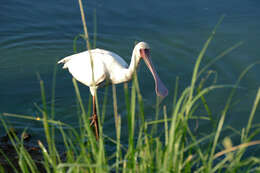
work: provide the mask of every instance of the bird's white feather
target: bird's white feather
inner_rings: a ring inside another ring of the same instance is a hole
[[[73,76],[75,78],[82,83],[90,87],[98,84],[103,82],[106,79],[112,83],[120,83],[120,79],[123,78],[124,73],[123,73],[127,68],[128,66],[126,62],[118,55],[112,52],[101,49],[93,49],[95,50],[91,50],[91,54],[93,62],[94,68],[94,82],[93,84],[92,76],[91,63],[89,51],[86,51],[66,57],[57,62],[60,64],[62,63],[64,64],[63,68],[68,68],[69,71]]]

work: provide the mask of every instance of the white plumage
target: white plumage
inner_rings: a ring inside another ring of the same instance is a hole
[[[135,47],[133,51],[131,62],[129,68],[127,63],[120,56],[115,53],[106,50],[100,49],[95,49],[91,50],[91,54],[93,62],[94,71],[94,80],[92,80],[92,72],[91,67],[90,52],[86,51],[66,57],[59,61],[58,63],[62,63],[64,64],[63,68],[67,68],[74,78],[80,82],[90,87],[91,94],[94,96],[94,91],[101,85],[107,82],[114,84],[125,82],[131,80],[133,73],[138,66],[140,59],[143,58],[151,71],[154,77],[156,86],[156,91],[157,95],[162,96],[166,96],[168,92],[160,80],[158,76],[153,67],[148,55],[141,55],[141,50],[147,50],[149,54],[149,50],[150,48],[148,44],[144,42],[139,42]]]

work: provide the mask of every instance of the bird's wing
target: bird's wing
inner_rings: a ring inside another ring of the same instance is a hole
[[[92,55],[97,55],[96,57],[101,59],[105,69],[106,73],[106,79],[110,81],[111,83],[116,84],[126,81],[128,78],[128,65],[120,56],[115,53],[108,51],[100,49],[95,49],[92,53],[94,54]]]
[[[80,53],[72,55],[62,59],[57,63],[64,63],[63,69],[64,68],[68,68],[69,72],[71,73],[73,77],[82,83],[88,86],[91,86],[95,84],[93,84],[92,75],[92,71],[90,58],[88,50]],[[101,58],[99,58],[97,54],[92,54],[93,61],[94,67],[94,81],[96,85],[106,78],[106,71],[103,63]]]
[[[91,52],[94,54],[99,54],[99,56],[103,59],[104,63],[106,61],[110,61],[110,63],[113,62],[118,64],[116,65],[119,65],[125,68],[129,67],[128,66],[128,65],[125,61],[124,59],[123,59],[117,54],[113,52],[101,49],[97,49],[99,48],[92,50]]]
[[[118,55],[115,53],[101,49],[93,49],[95,50],[91,50],[91,54],[93,62],[94,68],[94,81],[96,85],[101,83],[105,80],[107,80],[113,83],[120,83],[120,82],[125,76],[124,72],[125,70],[128,66],[126,62]],[[69,56],[60,60],[58,63],[62,63],[64,64],[63,68],[68,68],[70,72],[73,76],[75,78],[82,83],[88,86],[93,86],[91,62],[90,59],[89,51],[85,51],[80,53]]]

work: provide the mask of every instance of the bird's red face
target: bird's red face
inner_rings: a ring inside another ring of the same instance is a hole
[[[150,49],[144,48],[146,49],[140,49],[140,55],[142,58],[149,57],[150,57]]]
[[[144,48],[146,49],[140,49],[140,55],[141,57],[145,62],[151,72],[153,76],[155,81],[156,93],[159,96],[164,97],[168,95],[168,91],[167,89],[162,82],[157,74],[157,72],[156,72],[151,60],[150,59],[150,49]]]

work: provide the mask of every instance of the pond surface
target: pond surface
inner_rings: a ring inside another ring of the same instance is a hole
[[[242,45],[209,68],[217,73],[217,84],[234,84],[243,70],[251,64],[259,61],[260,51],[260,9],[260,0],[239,1],[235,0],[218,0],[214,1],[200,0],[179,1],[175,0],[153,1],[105,1],[97,0],[84,2],[88,28],[91,38],[94,38],[95,20],[97,35],[96,47],[114,51],[121,56],[129,63],[135,41],[145,41],[149,43],[152,49],[151,53],[153,62],[161,78],[169,90],[169,95],[163,102],[171,113],[172,101],[176,77],[179,77],[179,90],[181,91],[189,85],[191,78],[195,61],[206,40],[222,15],[226,16],[218,28],[214,39],[210,45],[202,62],[202,67],[225,50],[242,41]],[[0,112],[4,112],[36,116],[38,111],[36,105],[41,106],[39,76],[44,81],[48,105],[51,101],[52,80],[56,62],[60,59],[73,53],[73,39],[79,34],[83,33],[78,1],[55,1],[47,0],[43,1],[11,0],[1,2],[0,11]],[[239,129],[246,125],[260,82],[260,66],[256,65],[243,79],[232,103],[232,107],[227,116],[225,123]],[[60,120],[75,127],[79,126],[75,93],[69,72],[57,66],[55,97],[55,119]],[[141,63],[138,72],[141,90],[143,95],[146,119],[154,119],[154,109],[156,101],[152,76],[145,65]],[[215,118],[219,116],[224,107],[231,88],[215,90],[206,98]],[[38,122],[12,118],[8,121],[19,130],[27,127],[36,134],[43,135],[43,129]],[[111,88],[109,88],[109,93],[106,120],[104,125],[105,133],[110,136],[115,136],[112,105]],[[117,85],[119,108],[119,112],[123,118],[123,135],[126,135],[127,122],[124,99],[123,85]],[[89,89],[79,83],[82,96],[87,105]],[[85,47],[84,41],[80,40],[76,43],[78,51],[83,51]],[[104,89],[100,89],[98,93],[101,101],[104,94]],[[211,127],[210,122],[202,124],[206,129]],[[257,115],[253,123],[259,123],[260,119]],[[214,77],[208,81],[212,82]],[[259,108],[256,114],[259,114]]]

